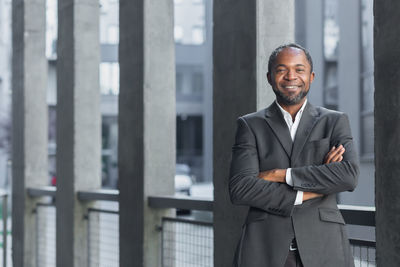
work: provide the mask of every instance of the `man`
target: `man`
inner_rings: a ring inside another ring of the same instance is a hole
[[[265,109],[239,118],[234,147],[233,145],[229,185],[230,198],[233,203],[250,207],[235,256],[234,266],[249,267],[348,267],[354,265],[349,243],[344,227],[344,221],[337,206],[336,194],[345,191],[353,191],[356,186],[359,173],[358,162],[350,130],[349,121],[346,114],[311,105],[306,98],[314,77],[312,60],[308,52],[301,46],[294,44],[279,46],[271,55],[269,60],[267,78],[276,96],[276,101]]]

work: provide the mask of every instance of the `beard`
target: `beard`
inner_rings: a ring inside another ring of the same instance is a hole
[[[278,103],[289,106],[299,104],[307,95],[309,90],[304,89],[300,91],[297,95],[285,95],[284,93],[277,89],[273,87],[273,90],[276,96]]]

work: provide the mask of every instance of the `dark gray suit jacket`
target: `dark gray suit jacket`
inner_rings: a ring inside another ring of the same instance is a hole
[[[229,190],[232,203],[250,207],[234,259],[234,266],[247,267],[279,267],[284,266],[291,240],[296,237],[302,261],[305,267],[348,267],[354,265],[349,243],[344,227],[344,221],[337,206],[336,197],[337,192],[352,191],[356,187],[359,171],[358,163],[348,118],[346,114],[307,104],[304,111],[293,143],[288,128],[275,101],[268,108],[239,118],[234,147],[233,145],[229,185]],[[275,183],[256,178],[259,172],[278,168],[284,169],[292,167],[293,188],[284,183]],[[323,164],[324,158],[331,147],[341,144],[346,148],[342,162]],[[320,193],[325,196],[306,201],[302,205],[294,206],[297,190]]]

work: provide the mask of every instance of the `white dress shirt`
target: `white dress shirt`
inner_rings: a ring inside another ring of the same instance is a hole
[[[305,107],[307,102],[307,98],[297,113],[293,122],[291,114],[282,108],[276,100],[276,102],[281,111],[285,121],[288,127],[292,141],[294,141],[297,130]],[[286,169],[286,177],[285,177],[287,185],[293,186],[293,183],[291,173],[291,168]],[[294,205],[298,205],[302,204],[303,200],[303,191],[297,191],[297,193]]]

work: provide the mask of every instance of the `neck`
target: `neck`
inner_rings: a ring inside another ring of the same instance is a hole
[[[299,103],[292,105],[286,105],[282,103],[278,100],[277,100],[280,106],[292,116],[292,120],[294,121],[296,115],[299,110],[300,110],[306,99],[305,96]]]

